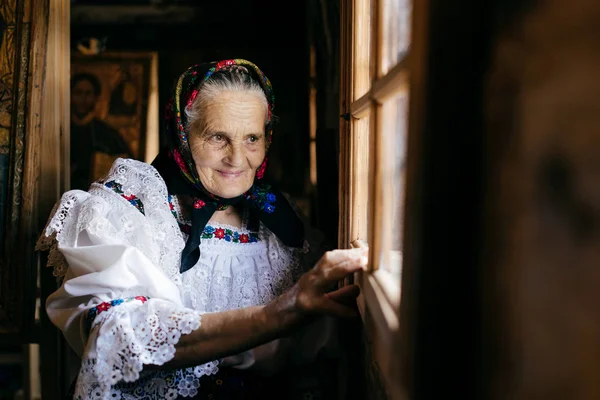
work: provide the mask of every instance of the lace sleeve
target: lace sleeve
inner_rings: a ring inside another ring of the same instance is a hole
[[[156,371],[142,372],[144,364],[162,365],[173,358],[176,345],[182,335],[188,334],[200,327],[200,316],[198,312],[177,306],[165,301],[138,296],[132,298],[115,300],[101,304],[89,310],[92,330],[76,385],[75,397],[85,399],[94,398],[109,399],[128,394],[132,398],[163,398],[175,395],[188,396],[196,394],[199,386],[199,377],[217,372],[217,362],[211,362],[192,368],[174,371]]]
[[[183,305],[180,290],[179,257],[184,244],[179,228],[170,211],[166,187],[162,179],[151,166],[134,160],[117,159],[107,177],[91,186],[89,192],[73,191],[65,193],[53,213],[37,246],[37,250],[50,250],[48,265],[54,267],[54,273],[63,280],[61,287],[47,299],[46,308],[49,318],[63,333],[70,346],[83,358],[77,385],[78,397],[84,399],[96,398],[107,399],[165,398],[191,395],[197,390],[199,376],[216,372],[216,361],[191,369],[168,372],[143,371],[143,365],[161,365],[173,358],[178,338],[200,327],[200,313]]]
[[[62,280],[70,266],[59,249],[79,247],[92,244],[122,244],[138,248],[176,284],[179,280],[179,257],[184,245],[182,234],[170,210],[166,185],[156,170],[151,166],[139,161],[119,158],[114,163],[109,173],[103,180],[93,183],[88,192],[77,190],[66,192],[55,207],[43,232],[36,245],[36,250],[49,251],[47,266],[54,268],[54,275]]]
[[[74,190],[65,193],[59,202],[54,206],[47,224],[42,234],[36,244],[36,251],[49,251],[47,263],[47,267],[52,268],[54,276],[62,280],[67,273],[68,265],[65,258],[58,249],[59,243],[67,240],[75,235],[76,224],[73,220],[77,214],[81,204],[91,197],[89,193],[78,190]]]

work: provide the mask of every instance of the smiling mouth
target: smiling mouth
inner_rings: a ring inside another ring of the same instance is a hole
[[[226,178],[231,178],[231,179],[239,177],[244,173],[242,172],[233,172],[217,171],[220,175]]]

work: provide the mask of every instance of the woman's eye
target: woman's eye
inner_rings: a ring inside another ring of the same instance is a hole
[[[224,136],[220,134],[216,134],[212,136],[212,140],[216,142],[220,142],[224,140]]]
[[[254,136],[250,136],[248,139],[250,143],[256,143],[260,141],[260,137],[256,136],[252,135]]]

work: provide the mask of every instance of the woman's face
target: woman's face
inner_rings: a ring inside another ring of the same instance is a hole
[[[266,107],[264,101],[257,94],[244,92],[221,92],[203,111],[203,120],[189,133],[189,143],[201,182],[209,192],[223,198],[231,198],[239,196],[245,192],[252,186],[256,171],[266,156],[265,137]]]

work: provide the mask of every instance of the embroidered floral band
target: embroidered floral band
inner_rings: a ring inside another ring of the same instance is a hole
[[[207,225],[203,231],[201,237],[203,239],[210,239],[214,238],[224,240],[228,242],[239,243],[254,243],[259,241],[258,233],[254,232],[245,233],[241,233],[225,228],[215,228],[211,226]]]
[[[102,303],[88,310],[87,323],[90,330],[91,330],[93,322],[97,316],[106,311],[107,311],[116,306],[134,301],[140,301],[143,305],[150,297],[142,296],[137,296],[121,299],[117,299]]]
[[[261,240],[257,232],[240,233],[226,228],[217,228],[210,226],[206,226],[202,233],[201,238],[204,239],[217,239],[235,243],[255,243]],[[180,230],[185,234],[189,235],[192,227],[188,224],[179,223]]]
[[[125,194],[122,188],[122,185],[115,181],[103,182],[105,181],[99,181],[98,183],[102,184],[106,187],[112,190],[118,194],[139,210],[141,213],[145,215],[144,206],[142,202],[138,197],[133,194]]]
[[[269,190],[271,189],[270,185],[265,185],[263,186],[253,186],[249,192],[244,195],[247,199],[251,201],[254,206],[265,212],[269,214],[273,213],[275,209],[274,203],[276,202],[276,196]]]
[[[258,232],[241,233],[227,228],[217,228],[207,225],[204,229],[201,235],[201,239],[217,239],[224,240],[228,242],[239,243],[255,243],[259,241],[259,237]],[[183,223],[179,220],[181,219],[176,210],[172,195],[168,195],[168,199],[170,208],[172,214],[177,220],[181,231],[190,236],[191,226],[189,223]],[[267,202],[273,200],[265,194],[266,199],[265,203],[265,207],[271,207],[273,206]],[[193,207],[197,207],[195,203]]]

